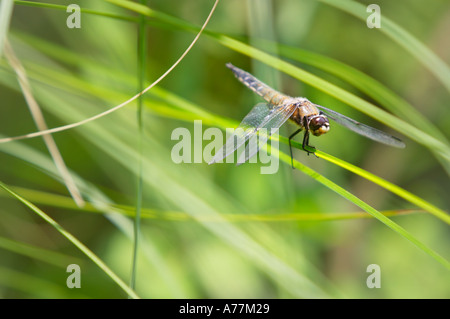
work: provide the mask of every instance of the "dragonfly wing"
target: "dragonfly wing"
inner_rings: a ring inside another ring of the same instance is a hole
[[[320,109],[323,110],[326,115],[331,119],[337,123],[359,134],[368,138],[387,145],[400,148],[404,148],[405,146],[404,142],[397,138],[393,136],[374,128],[361,123],[332,110],[319,105],[315,105]]]
[[[253,107],[253,108],[246,116],[242,121],[239,126],[235,129],[233,133],[227,140],[225,144],[215,155],[213,159],[208,163],[211,164],[218,162],[227,157],[248,140],[252,135],[256,133],[258,127],[264,122],[265,118],[270,116],[273,111],[271,110],[271,106],[266,103],[259,103]]]
[[[274,133],[278,131],[279,127],[284,123],[290,118],[297,108],[297,105],[293,104],[288,104],[274,110],[274,112],[270,118],[258,129],[258,136],[254,135],[247,145],[245,151],[240,156],[238,160],[237,165],[239,165],[245,162],[252,157],[266,144],[268,140]]]
[[[260,103],[256,105],[242,121],[239,126],[235,129],[233,133],[227,140],[224,146],[216,153],[214,157],[208,164],[212,164],[221,160],[227,157],[246,142],[252,136],[256,134],[261,127],[263,127],[274,118],[278,118],[279,114],[283,113],[284,108],[283,106],[277,107],[267,103]]]

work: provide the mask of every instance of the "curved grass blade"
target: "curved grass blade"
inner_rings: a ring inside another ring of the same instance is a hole
[[[202,27],[197,34],[191,43],[176,61],[156,80],[142,91],[133,96],[127,100],[111,108],[83,120],[63,126],[57,127],[43,131],[36,132],[20,136],[12,137],[0,140],[1,143],[10,142],[14,140],[26,139],[71,129],[96,120],[109,114],[114,112],[137,99],[140,96],[147,92],[156,85],[168,75],[184,58],[189,52],[195,44],[206,27],[210,20],[218,4],[219,0],[215,0],[213,6]]]
[[[139,299],[139,296],[129,287],[98,257],[87,247],[55,221],[49,216],[33,204],[10,189],[4,184],[0,181],[0,187],[10,194],[29,208],[53,227],[71,242],[87,256],[115,282],[131,297],[134,299]]]
[[[40,107],[33,94],[25,69],[15,53],[8,40],[6,40],[4,49],[5,57],[15,72],[23,95],[37,128],[40,130],[44,130],[48,129],[44,116]],[[43,139],[46,146],[53,159],[55,164],[64,180],[67,188],[77,205],[82,206],[84,205],[84,201],[77,186],[74,182],[69,172],[62,155],[52,135],[44,135]]]
[[[417,239],[405,229],[397,224],[363,201],[343,188],[318,173],[312,169],[293,159],[293,166],[315,180],[359,207],[376,218],[390,228],[405,238],[445,267],[450,271],[450,262],[434,251]],[[291,157],[283,152],[279,151],[279,158],[288,165],[291,165]],[[270,151],[270,146],[268,148]]]

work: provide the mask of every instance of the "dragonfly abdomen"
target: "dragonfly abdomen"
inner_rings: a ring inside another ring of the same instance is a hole
[[[239,81],[240,81],[250,89],[263,98],[268,102],[273,105],[281,105],[284,101],[288,99],[289,97],[273,89],[249,73],[238,68],[234,66],[230,63],[227,63],[226,66],[231,69]]]

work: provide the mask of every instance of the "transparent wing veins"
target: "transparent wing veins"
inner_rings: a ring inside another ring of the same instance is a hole
[[[212,164],[221,160],[227,157],[246,142],[262,128],[269,128],[269,134],[271,134],[271,128],[279,128],[292,114],[296,108],[291,105],[274,106],[268,103],[259,103],[253,107],[253,108],[242,121],[239,126],[235,129],[233,133],[227,140],[224,146],[216,153],[214,157],[208,164]],[[252,156],[257,153],[255,152]]]
[[[378,142],[391,146],[399,148],[404,148],[405,146],[404,142],[397,138],[384,132],[359,122],[343,115],[337,112],[322,106],[316,105],[319,109],[322,109],[327,116],[334,121],[339,124],[363,136]]]
[[[259,152],[260,149],[267,143],[269,138],[273,135],[273,133],[277,132],[280,126],[288,120],[295,111],[297,107],[294,105],[288,105],[284,107],[282,112],[277,112],[277,114],[273,116],[263,125],[258,129],[259,134],[258,135],[257,142],[253,141],[249,141],[244,152],[240,156],[238,160],[237,165],[239,165],[245,162]]]

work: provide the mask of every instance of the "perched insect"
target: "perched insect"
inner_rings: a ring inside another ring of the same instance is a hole
[[[248,144],[242,158],[237,163],[242,163],[254,156],[267,141],[274,131],[289,119],[301,127],[289,137],[289,143],[292,159],[292,153],[291,142],[292,138],[303,130],[305,131],[302,144],[303,148],[309,153],[305,148],[306,146],[311,147],[309,144],[309,133],[319,136],[328,132],[330,127],[328,118],[361,135],[376,141],[393,147],[404,148],[405,144],[399,139],[386,133],[356,121],[337,112],[311,102],[307,99],[302,97],[290,97],[275,90],[262,82],[249,73],[242,70],[229,63],[226,66],[231,69],[237,78],[246,86],[266,100],[267,103],[258,103],[243,120],[233,134],[227,141],[220,151],[216,153],[210,164],[217,162],[228,156],[245,143],[262,129],[265,129],[265,138],[261,139],[257,144]]]

